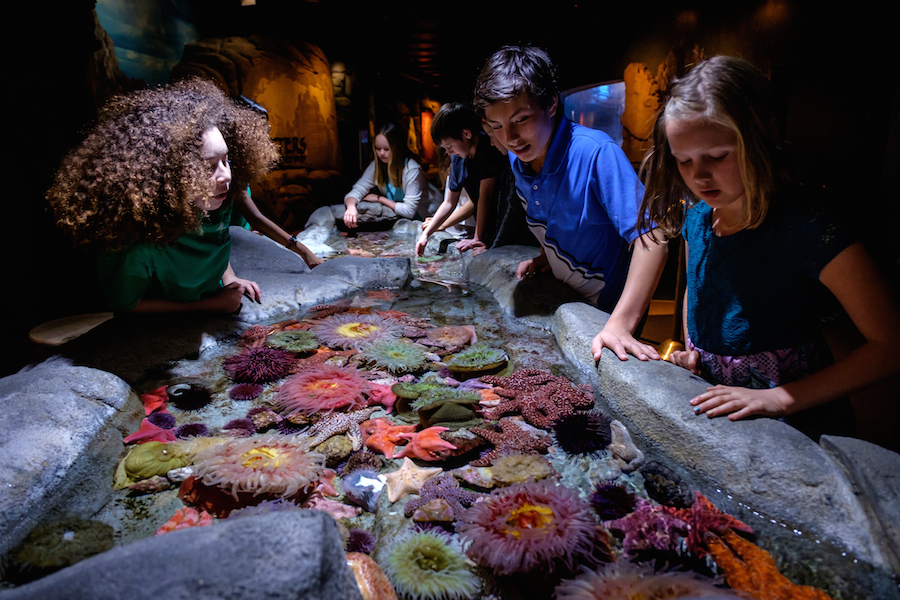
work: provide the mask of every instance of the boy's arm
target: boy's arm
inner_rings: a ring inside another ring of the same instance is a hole
[[[479,200],[477,204],[476,215],[476,223],[473,241],[478,242],[482,240],[487,221],[492,213],[493,203],[493,195],[496,182],[496,178],[492,177],[481,180],[479,192]]]
[[[444,200],[438,208],[417,242],[415,252],[417,256],[421,256],[423,252],[428,239],[440,226],[456,207],[459,199],[459,192],[451,190],[448,184],[445,188]]]
[[[473,202],[467,201],[466,203],[454,210],[452,214],[446,218],[442,224],[435,229],[435,231],[441,231],[458,224],[464,221],[472,215],[475,211],[475,206]]]
[[[659,359],[659,355],[652,346],[639,342],[633,337],[633,332],[648,307],[666,262],[668,248],[666,240],[658,242],[653,238],[655,233],[661,237],[663,236],[656,228],[635,240],[633,252],[624,289],[607,323],[592,341],[591,348],[595,360],[599,360],[604,347],[610,348],[620,360],[626,360],[629,352],[641,360]]]

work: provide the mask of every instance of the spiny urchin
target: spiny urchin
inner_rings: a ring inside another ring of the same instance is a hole
[[[147,416],[147,420],[152,424],[164,429],[172,429],[176,426],[177,422],[175,417],[166,411],[156,411]]]
[[[295,360],[292,354],[280,349],[265,347],[259,347],[249,349],[241,353],[225,359],[222,365],[230,378],[237,383],[253,383],[260,384],[272,382],[287,376],[295,366]]]
[[[283,436],[276,433],[246,438],[238,438],[201,450],[195,457],[195,476],[205,485],[218,487],[229,493],[237,500],[239,493],[250,493],[254,495],[269,494],[284,498],[290,498],[312,486],[318,480],[324,469],[325,455],[308,450],[305,441],[295,436]]]
[[[370,384],[355,367],[340,367],[327,364],[308,368],[293,376],[282,384],[275,398],[275,404],[285,415],[304,413],[308,414],[320,411],[329,411],[346,406],[352,411],[366,406],[366,396],[370,390]]]
[[[397,539],[386,552],[383,568],[388,578],[401,598],[415,600],[463,600],[474,597],[480,589],[480,581],[468,567],[463,553],[457,544],[448,536],[432,531],[410,531]]]
[[[372,343],[389,339],[397,339],[401,335],[402,326],[400,322],[394,319],[377,315],[367,314],[344,313],[330,316],[311,324],[310,331],[324,344],[332,348],[341,348],[346,349],[359,348]]]
[[[595,455],[607,447],[611,441],[611,420],[600,412],[592,410],[584,412],[576,412],[558,417],[553,424],[553,432],[556,443],[565,453],[572,455]]]
[[[588,558],[594,550],[593,543],[596,525],[588,506],[574,491],[546,480],[519,483],[492,491],[489,497],[467,509],[461,516],[462,523],[456,527],[464,541],[470,543],[466,552],[478,564],[491,569],[500,576],[535,571],[553,572],[563,565],[573,570],[576,561]]]
[[[181,410],[198,410],[209,404],[212,400],[212,395],[209,389],[199,384],[176,384],[171,385],[166,388],[168,399],[174,406]]]
[[[637,500],[635,495],[623,488],[614,484],[610,484],[598,483],[589,499],[591,506],[602,521],[606,521],[618,519],[632,512],[635,508]]]
[[[270,347],[277,348],[293,353],[299,354],[311,352],[315,350],[320,346],[317,337],[311,332],[306,330],[288,330],[278,332],[270,335],[266,340],[266,345]]]
[[[202,423],[189,423],[176,427],[173,433],[180,439],[184,439],[194,437],[207,437],[211,434],[208,426]]]
[[[256,427],[252,419],[246,417],[242,418],[234,419],[225,424],[222,429],[228,432],[245,437],[252,435],[256,433]]]
[[[375,546],[375,538],[373,534],[368,531],[363,529],[354,528],[349,530],[349,534],[346,546],[346,552],[359,552],[367,554],[371,553]]]
[[[248,401],[253,400],[261,394],[264,388],[262,385],[253,383],[238,383],[229,390],[229,398],[238,401]]]
[[[398,340],[384,340],[372,343],[363,348],[360,354],[362,359],[378,368],[384,369],[395,374],[410,373],[420,370],[425,366],[426,358],[425,350],[422,346],[406,340],[396,339]]]

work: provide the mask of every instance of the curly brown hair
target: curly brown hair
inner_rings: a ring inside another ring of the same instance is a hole
[[[255,182],[273,167],[279,158],[278,151],[268,135],[268,124],[262,116],[233,102],[214,83],[198,78],[193,78],[151,90],[144,90],[114,98],[108,104],[100,121],[84,141],[64,158],[47,197],[59,224],[78,245],[94,245],[106,250],[121,249],[133,243],[169,244],[186,232],[200,228],[201,211],[194,201],[210,195],[210,171],[201,154],[203,132],[217,126],[227,143],[235,187]]]

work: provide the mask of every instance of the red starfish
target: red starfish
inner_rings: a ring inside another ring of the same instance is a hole
[[[143,443],[151,441],[157,441],[165,443],[175,441],[176,437],[172,430],[161,428],[151,423],[147,418],[143,419],[139,430],[123,439],[123,443]]]
[[[348,357],[358,352],[354,349],[339,351],[335,351],[325,348],[319,348],[315,354],[306,358],[302,358],[297,360],[298,365],[297,370],[299,371],[309,367],[318,366],[323,364],[329,359],[336,356],[343,356]]]
[[[457,447],[440,437],[440,433],[444,431],[448,431],[448,427],[434,426],[424,429],[417,433],[401,433],[399,437],[410,440],[408,444],[395,454],[394,458],[414,456],[426,461],[431,461],[440,460],[440,458],[436,453],[442,450],[455,450]]]
[[[377,311],[379,310],[374,311],[376,314],[390,318],[400,319],[402,317],[406,316],[410,316],[409,313],[398,311],[394,309],[390,309],[383,311]]]
[[[166,410],[168,397],[166,391],[167,386],[164,385],[152,391],[141,395],[141,399],[144,405],[146,416],[158,410]]]
[[[380,452],[390,459],[394,457],[394,450],[396,445],[404,439],[400,435],[416,431],[417,425],[400,426],[394,425],[388,418],[381,418],[366,421],[361,424],[361,430],[365,440],[365,446],[373,450]]]
[[[687,543],[689,550],[699,556],[705,556],[705,532],[711,532],[721,536],[729,529],[748,534],[753,534],[753,530],[747,525],[729,514],[722,512],[716,507],[700,492],[696,492],[694,502],[690,508],[680,510],[677,516],[691,525],[687,538]]]

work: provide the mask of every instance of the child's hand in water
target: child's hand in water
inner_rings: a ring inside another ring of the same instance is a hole
[[[780,387],[768,389],[753,389],[718,385],[709,388],[703,393],[691,399],[690,403],[693,407],[695,414],[705,414],[710,418],[725,415],[732,421],[755,415],[771,417],[780,417],[786,415],[786,406],[790,404],[792,398]]]

